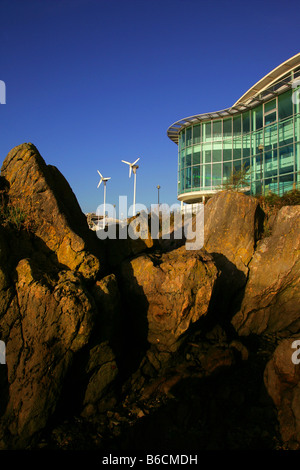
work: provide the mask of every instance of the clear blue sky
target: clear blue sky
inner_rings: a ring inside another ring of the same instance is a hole
[[[64,175],[70,184],[84,212],[93,211],[103,202],[103,186],[97,189],[98,179],[97,168],[103,175],[112,177],[107,186],[107,203],[118,204],[118,195],[127,195],[131,205],[133,195],[133,178],[128,179],[128,168],[121,160],[133,161],[140,156],[140,166],[137,177],[137,202],[147,205],[157,202],[157,184],[161,186],[160,201],[171,204],[177,201],[177,146],[167,138],[166,130],[174,121],[190,115],[223,109],[230,106],[260,78],[282,62],[299,52],[299,1],[257,1],[145,0],[0,0],[0,79],[6,82],[7,105],[0,105],[0,152],[1,164],[10,149],[24,142],[31,142],[36,145],[47,164],[55,165]]]

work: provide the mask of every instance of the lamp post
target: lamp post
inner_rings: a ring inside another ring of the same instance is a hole
[[[159,198],[159,195],[160,185],[157,185],[158,193],[158,209],[160,204]]]
[[[258,148],[260,151],[260,175],[261,191],[261,195],[263,192],[263,181],[262,172],[263,156],[263,150],[264,148],[262,144],[261,143],[258,147]]]

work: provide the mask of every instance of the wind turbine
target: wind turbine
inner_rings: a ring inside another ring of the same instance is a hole
[[[129,165],[129,179],[131,176],[132,171],[134,175],[134,189],[133,208],[133,215],[135,215],[136,194],[136,172],[139,167],[137,164],[136,166],[136,164],[140,158],[138,158],[132,163],[128,162],[123,160],[121,161]]]
[[[106,213],[105,213],[106,195],[106,185],[107,181],[111,179],[111,177],[108,177],[104,178],[100,172],[101,171],[97,170],[100,176],[100,180],[97,186],[98,189],[101,184],[103,181],[104,187],[104,211],[103,224],[103,228],[105,228],[105,217]]]

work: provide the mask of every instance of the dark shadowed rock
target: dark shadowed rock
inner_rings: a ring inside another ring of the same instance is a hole
[[[264,375],[264,380],[267,390],[278,410],[278,418],[280,426],[280,430],[283,441],[291,449],[300,449],[300,379],[299,350],[297,353],[297,346],[294,346],[294,341],[299,341],[300,337],[299,334],[293,337],[287,338],[280,342],[273,355],[266,367]],[[292,354],[297,354],[293,363]]]
[[[89,353],[89,359],[86,368],[86,373],[89,377],[88,385],[87,385],[83,401],[83,410],[81,414],[83,416],[90,417],[88,416],[96,417],[101,410],[106,406],[105,400],[103,401],[106,392],[109,387],[118,376],[118,368],[115,355],[108,342],[104,342],[98,344],[92,348]]]
[[[206,315],[214,286],[218,273],[211,257],[205,251],[197,252],[187,251],[184,246],[169,253],[163,254],[159,257],[144,254],[122,264],[122,272],[123,292],[129,309],[132,313],[132,322],[140,324],[144,321],[147,332],[147,340],[160,351],[175,351],[180,344],[179,339],[182,334],[186,332],[190,325],[195,322],[201,317]]]
[[[116,277],[114,274],[110,274],[95,282],[91,292],[100,313],[97,317],[97,329],[99,333],[97,337],[99,342],[106,340],[114,341],[117,336],[118,338],[120,331],[119,332],[121,317],[121,305],[122,301]]]

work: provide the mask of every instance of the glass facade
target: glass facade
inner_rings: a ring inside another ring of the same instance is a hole
[[[191,125],[186,125],[178,131],[178,197],[191,193],[191,198],[195,200],[203,195],[208,195],[222,189],[223,185],[228,182],[233,172],[243,168],[247,169],[244,191],[249,194],[266,194],[271,191],[280,195],[296,187],[300,189],[300,99],[293,99],[298,89],[300,97],[300,81],[297,88],[289,86],[287,91],[277,92],[283,83],[289,83],[299,76],[300,67],[298,67],[263,91],[256,100],[257,105],[252,104],[245,107],[245,112],[236,112],[229,116],[220,116],[209,119],[195,119],[195,123]]]

